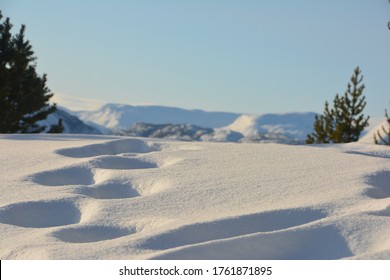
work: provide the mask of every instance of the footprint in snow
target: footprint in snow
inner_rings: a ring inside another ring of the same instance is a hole
[[[151,259],[164,260],[189,260],[194,259],[211,260],[220,259],[233,260],[239,259],[244,260],[327,260],[347,258],[353,255],[349,245],[338,227],[334,225],[319,225],[308,227],[301,227],[293,230],[277,231],[270,233],[244,236],[238,239],[226,239],[213,242],[178,248],[161,253]]]
[[[71,166],[48,171],[45,171],[29,176],[29,179],[38,184],[48,186],[84,185],[92,185],[96,183],[98,174],[95,169],[127,170],[157,168],[157,164],[152,162],[145,161],[141,159],[116,156],[102,156],[89,161],[89,162]]]
[[[390,157],[390,151],[371,151],[367,152],[357,151],[348,151],[347,154],[359,155],[371,157],[378,158],[389,159]]]
[[[327,217],[322,211],[308,208],[304,209],[290,209],[265,212],[224,219],[204,223],[200,223],[188,225],[160,234],[145,240],[141,246],[146,249],[158,250],[162,250],[211,241],[235,237],[254,233],[275,231],[297,226],[312,222]]]
[[[130,184],[125,184],[118,182],[107,182],[100,185],[81,188],[75,191],[76,193],[91,197],[97,199],[117,199],[132,198],[140,196],[139,192],[133,188]]]
[[[33,182],[40,185],[49,186],[54,186],[77,185],[90,185],[95,183],[93,171],[89,167],[82,165],[77,165],[75,166],[66,167],[54,170],[40,172],[33,175],[29,176]]]
[[[75,243],[86,243],[104,241],[114,239],[121,237],[130,235],[136,233],[136,228],[124,228],[109,226],[83,226],[81,227],[67,228],[59,230],[59,231],[52,233],[53,236],[64,242]]]
[[[367,183],[372,186],[372,187],[366,190],[365,194],[370,197],[376,199],[380,199],[389,198],[390,196],[390,171],[380,171],[380,172],[370,175],[367,178]]]
[[[114,156],[102,156],[89,161],[90,165],[94,168],[111,169],[123,170],[128,169],[143,169],[154,168],[158,167],[156,163],[152,162],[145,161],[141,159],[128,157]]]
[[[30,228],[43,228],[60,226],[79,223],[81,216],[81,211],[73,202],[65,200],[54,200],[52,201],[36,201],[16,203],[5,206],[0,209],[0,222],[13,225]]]
[[[390,217],[390,206],[389,205],[386,209],[379,211],[370,213],[377,216],[379,216]]]

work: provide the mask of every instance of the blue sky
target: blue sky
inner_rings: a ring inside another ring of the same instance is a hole
[[[77,97],[99,99],[110,102],[153,104],[210,110],[260,114],[273,112],[322,111],[325,100],[332,101],[336,93],[343,94],[355,67],[359,66],[363,72],[367,101],[366,114],[382,117],[385,108],[390,109],[390,32],[387,28],[387,22],[390,18],[390,4],[385,0],[317,0],[240,1],[218,0],[170,0],[160,1],[143,0],[133,1],[113,0],[107,1],[1,0],[0,8],[5,17],[11,17],[15,34],[23,22],[27,27],[27,37],[35,49],[39,73],[48,73],[48,87],[54,92]]]

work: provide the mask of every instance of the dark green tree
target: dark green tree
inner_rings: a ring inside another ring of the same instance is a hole
[[[379,144],[390,145],[390,129],[389,125],[386,129],[384,125],[381,126],[381,127],[383,135],[382,137],[381,131],[378,130],[376,134],[374,136],[374,140],[375,144]],[[390,126],[390,119],[387,110],[385,110],[385,116],[387,120],[387,122]]]
[[[62,133],[64,131],[63,120],[61,119],[59,119],[57,124],[55,124],[51,125],[49,131],[48,129],[48,133]]]
[[[310,144],[317,143],[330,143],[331,141],[331,135],[330,131],[334,131],[333,124],[333,114],[329,109],[329,104],[326,100],[325,105],[325,107],[324,111],[322,115],[317,115],[315,116],[314,127],[314,132],[311,134],[307,136],[307,138],[306,143]]]
[[[38,133],[45,130],[46,126],[40,126],[37,122],[44,119],[56,110],[55,104],[49,104],[49,100],[53,95],[46,85],[47,79],[46,75],[39,76],[36,71],[36,58],[29,41],[25,39],[25,26],[22,25],[18,34],[14,35],[11,34],[12,25],[8,17],[2,22],[3,17],[0,10],[0,133]]]
[[[364,116],[363,111],[366,105],[365,96],[363,96],[364,84],[362,84],[363,76],[360,76],[361,72],[358,66],[354,71],[354,73],[351,79],[351,83],[348,83],[347,90],[344,95],[340,103],[340,137],[341,143],[356,142],[359,138],[362,131],[368,126],[368,122],[369,118]]]
[[[356,67],[350,81],[347,86],[347,89],[343,96],[336,95],[333,101],[333,108],[329,110],[329,103],[325,101],[325,106],[324,113],[319,116],[315,116],[314,127],[314,132],[308,135],[307,138],[306,143],[310,144],[317,143],[346,143],[358,141],[361,133],[368,124],[369,117],[364,116],[363,111],[366,105],[365,96],[363,96],[363,91],[365,87],[362,83],[363,77],[359,68],[360,67]]]

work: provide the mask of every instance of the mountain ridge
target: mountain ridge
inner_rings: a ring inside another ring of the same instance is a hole
[[[281,113],[273,114],[269,113],[261,115],[232,113],[228,112],[212,112],[196,109],[185,109],[174,107],[151,105],[134,105],[107,103],[96,110],[86,111],[69,111],[87,124],[96,128],[104,134],[116,134],[143,137],[161,138],[194,141],[237,142],[272,142],[294,144],[302,144],[311,131],[315,113],[311,112]]]
[[[147,105],[137,106],[122,104],[109,103],[102,106],[100,109],[91,111],[71,111],[74,114],[86,123],[93,123],[105,127],[114,131],[126,129],[130,128],[132,124],[136,123],[171,124],[191,124],[203,127],[212,128],[216,128],[224,126],[234,121],[241,114],[225,112],[212,112],[196,109],[184,109],[176,107],[161,106],[155,105]]]

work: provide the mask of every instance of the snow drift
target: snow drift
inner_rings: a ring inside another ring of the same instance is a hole
[[[385,119],[382,121],[377,125],[373,128],[368,131],[364,136],[359,139],[359,142],[362,143],[374,143],[374,138],[376,137],[379,142],[382,142],[380,138],[377,136],[378,131],[385,140],[387,139],[387,136],[383,129],[386,131],[390,130],[390,126],[389,122]]]

